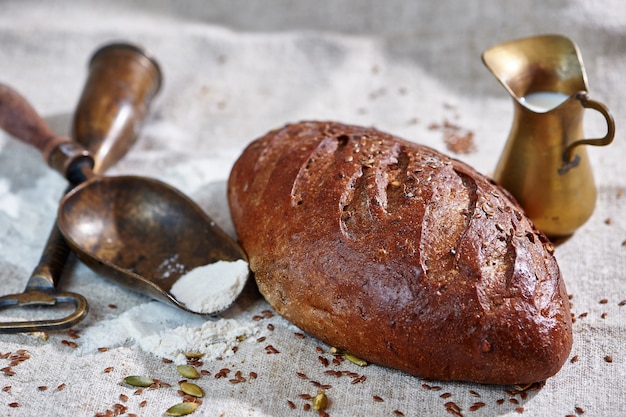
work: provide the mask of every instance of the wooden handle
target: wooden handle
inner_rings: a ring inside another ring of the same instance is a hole
[[[41,151],[46,162],[49,163],[49,157],[53,150],[63,143],[71,142],[70,137],[60,136],[56,136],[26,99],[16,91],[7,85],[0,84],[0,127],[16,138],[36,148]]]

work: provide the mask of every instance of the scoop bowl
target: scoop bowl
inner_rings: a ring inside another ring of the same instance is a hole
[[[196,314],[209,315],[219,312],[200,313],[188,308],[170,293],[171,286],[182,276],[193,269],[219,261],[247,260],[246,255],[236,242],[227,234],[192,200],[176,189],[158,180],[133,176],[117,176],[113,177],[96,177],[80,185],[67,194],[62,201],[58,213],[58,226],[70,246],[82,262],[98,273],[126,287]]]

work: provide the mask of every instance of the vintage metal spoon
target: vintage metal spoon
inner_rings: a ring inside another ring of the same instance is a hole
[[[99,49],[91,58],[89,68],[89,77],[85,85],[74,119],[74,137],[98,158],[94,161],[85,151],[71,150],[71,157],[65,157],[65,149],[71,142],[62,141],[58,149],[49,148],[47,161],[72,181],[80,181],[75,177],[81,166],[93,167],[94,172],[102,172],[125,154],[137,137],[138,129],[145,117],[149,104],[159,88],[161,80],[160,70],[155,60],[142,49],[134,45],[122,43],[107,45]],[[38,264],[34,269],[23,293],[0,296],[0,308],[35,306],[47,306],[54,307],[69,303],[74,309],[69,315],[57,318],[0,322],[0,333],[9,333],[60,330],[74,326],[86,317],[88,310],[87,300],[81,294],[56,290],[69,255],[70,249],[55,223]],[[0,125],[11,133],[17,135],[53,135],[37,124],[20,123],[21,115],[15,118],[15,113],[23,110],[18,103],[7,103],[15,95],[5,87],[0,86]],[[39,133],[25,132],[30,129],[40,129]]]
[[[73,174],[83,182],[67,193],[60,204],[57,224],[70,246],[81,260],[98,273],[141,293],[197,314],[212,315],[229,306],[241,291],[230,293],[228,302],[222,303],[219,311],[198,311],[189,308],[169,292],[178,279],[193,269],[222,261],[246,260],[245,254],[236,242],[221,229],[201,208],[179,191],[158,180],[134,176],[103,177],[93,174],[88,164],[82,164],[79,172]],[[27,112],[28,103],[13,91],[13,102],[21,101],[17,115],[21,116],[24,122],[38,127],[25,135],[13,135],[45,152],[50,148],[57,149],[56,142],[71,145],[73,152],[63,156],[68,159],[80,152],[78,145],[52,135],[34,110]],[[11,95],[5,86],[3,96]],[[240,282],[240,277],[232,276],[233,280]],[[246,266],[246,279],[249,274]]]

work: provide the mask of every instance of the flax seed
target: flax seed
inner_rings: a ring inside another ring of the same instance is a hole
[[[604,360],[608,363],[612,363],[613,361],[613,360],[612,356],[608,355],[607,354],[604,358]]]
[[[292,401],[288,400],[287,401],[288,406],[292,409],[295,409],[296,407],[294,403]]]
[[[351,384],[355,384],[363,382],[366,380],[366,376],[364,375],[362,375],[358,377],[353,379],[351,383]]]
[[[277,354],[281,352],[276,349],[276,348],[271,345],[267,345],[265,348],[267,354]]]
[[[471,411],[475,411],[485,406],[486,404],[483,402],[477,402],[473,404],[469,407],[470,412]]]
[[[318,360],[324,367],[328,367],[329,365],[330,364],[328,359],[322,356],[318,356]]]
[[[379,396],[375,395],[374,394],[373,399],[376,402],[384,402],[384,399]]]
[[[447,408],[445,409],[452,410],[458,412],[462,411],[461,410],[459,406],[455,403],[451,401],[449,402],[447,402],[443,405]]]

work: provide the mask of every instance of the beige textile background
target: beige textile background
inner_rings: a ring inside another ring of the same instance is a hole
[[[301,394],[316,394],[315,381],[328,386],[330,416],[447,416],[452,402],[467,416],[507,416],[625,415],[626,345],[626,296],[625,141],[621,127],[626,108],[626,3],[620,0],[440,1],[369,0],[271,1],[215,0],[53,1],[0,1],[0,80],[24,94],[58,134],[68,134],[72,115],[86,76],[87,60],[99,45],[123,39],[150,48],[162,66],[165,82],[137,145],[108,173],[144,175],[160,179],[187,193],[229,232],[233,233],[225,200],[225,182],[232,164],[247,143],[277,126],[305,119],[327,119],[376,127],[456,156],[488,175],[493,170],[511,125],[513,107],[509,96],[481,63],[481,51],[499,42],[542,33],[561,33],[579,44],[588,76],[591,97],[604,102],[616,117],[616,141],[608,148],[589,149],[599,191],[597,209],[590,221],[555,251],[573,301],[575,341],[570,361],[540,389],[518,394],[509,387],[427,381],[373,365],[363,368],[347,363],[325,367],[319,357],[333,361],[327,346],[307,336],[277,316],[270,317],[267,304],[250,290],[224,316],[256,325],[257,333],[240,344],[235,355],[203,363],[207,372],[198,382],[208,394],[194,416],[313,416]],[[46,341],[39,335],[0,335],[0,416],[93,416],[124,404],[127,413],[155,417],[180,400],[175,387],[180,378],[173,367],[139,346],[135,335],[151,325],[166,331],[180,325],[200,326],[203,322],[112,284],[73,259],[60,287],[86,295],[92,311],[75,333],[51,333]],[[39,154],[0,131],[0,293],[22,292],[47,236],[66,182],[44,165]],[[461,134],[473,133],[474,150],[456,155],[446,147],[444,131],[432,127],[449,121]],[[147,375],[174,385],[140,393],[120,383],[124,375]],[[603,121],[591,114],[584,120],[590,137],[604,134]],[[6,371],[12,359],[1,357],[25,348],[30,357]],[[356,373],[361,378],[327,375],[329,369]],[[214,378],[221,368],[231,368],[230,378]],[[240,370],[245,382],[228,382]],[[280,353],[268,354],[267,345],[273,345]]]

